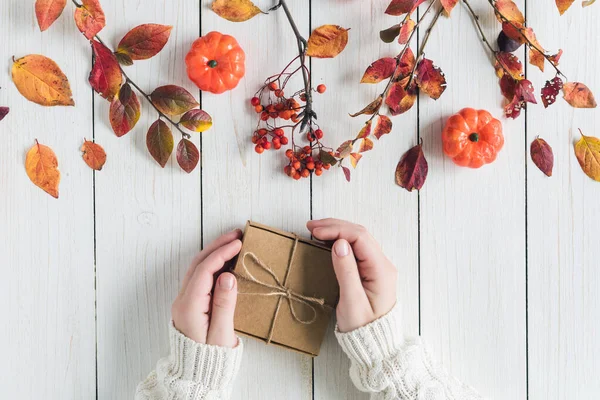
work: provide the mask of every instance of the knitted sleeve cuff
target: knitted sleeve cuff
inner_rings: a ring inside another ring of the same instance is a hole
[[[399,306],[395,304],[394,308],[385,315],[374,321],[362,327],[346,333],[339,332],[336,325],[335,334],[343,350],[348,356],[352,362],[365,367],[370,367],[377,363],[395,356],[401,350],[404,343],[402,337],[400,327],[400,313]]]
[[[238,345],[234,348],[230,348],[198,343],[190,339],[177,330],[171,320],[169,331],[171,350],[171,357],[170,374],[175,376],[179,379],[197,383],[209,390],[223,390],[231,384],[238,372],[242,358],[243,346],[242,340],[238,337]]]

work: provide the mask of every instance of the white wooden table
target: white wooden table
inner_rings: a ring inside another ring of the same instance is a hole
[[[357,221],[370,229],[399,269],[399,300],[403,310],[405,335],[422,335],[449,370],[493,399],[600,399],[600,245],[600,185],[582,174],[571,148],[578,129],[598,137],[599,111],[573,109],[561,100],[549,110],[534,105],[517,121],[503,119],[507,144],[494,164],[476,171],[458,168],[442,155],[440,132],[446,117],[466,106],[488,109],[501,117],[501,97],[494,72],[466,10],[460,5],[436,26],[426,52],[444,71],[450,86],[438,102],[422,97],[412,111],[394,119],[395,129],[364,157],[349,184],[338,171],[311,180],[292,181],[281,173],[283,153],[254,154],[249,136],[256,117],[247,102],[267,73],[278,72],[297,51],[282,11],[237,25],[217,17],[210,9],[210,0],[160,1],[102,0],[108,23],[101,35],[113,45],[134,25],[151,22],[175,25],[170,42],[159,56],[128,68],[137,83],[147,89],[171,82],[196,90],[185,76],[184,56],[197,35],[216,30],[236,36],[247,53],[247,75],[237,89],[222,95],[202,94],[203,108],[214,116],[214,128],[193,140],[203,151],[202,168],[187,176],[172,158],[163,171],[145,150],[145,130],[156,116],[146,103],[136,131],[120,139],[112,133],[107,119],[108,103],[93,94],[87,81],[92,51],[72,22],[72,4],[53,28],[41,34],[36,26],[32,0],[3,0],[0,5],[1,60],[5,63],[0,73],[0,105],[10,105],[11,113],[0,125],[0,282],[2,326],[0,330],[0,385],[3,399],[132,399],[135,386],[168,351],[167,328],[171,305],[190,258],[205,244],[249,219],[304,234],[306,220],[330,216]],[[383,14],[388,1],[296,0],[291,8],[303,33],[326,22],[352,28],[348,48],[335,60],[313,60],[312,69],[315,84],[326,83],[329,90],[315,101],[329,143],[337,144],[357,133],[362,122],[347,116],[371,100],[380,88],[358,84],[366,65],[381,56],[396,55],[399,44],[382,44],[377,33],[397,20]],[[242,368],[235,387],[235,399],[367,399],[349,382],[347,361],[330,330],[319,358],[313,359],[248,340]],[[527,1],[527,19],[547,49],[566,49],[560,65],[571,79],[582,81],[599,95],[600,5],[582,10],[578,3],[561,18],[552,1]],[[76,108],[42,108],[20,97],[9,75],[10,57],[38,52],[54,59],[70,78]],[[51,198],[27,180],[23,157],[36,138],[55,149],[63,176],[60,200]],[[431,172],[421,193],[408,193],[394,184],[393,173],[400,155],[422,139]],[[540,134],[555,148],[555,174],[549,180],[529,161],[528,146]],[[84,137],[98,141],[108,152],[107,166],[95,174],[82,162],[79,148]],[[491,39],[499,30],[485,1],[472,1]],[[527,75],[539,89],[551,75],[528,66]],[[266,9],[272,1],[256,2]]]

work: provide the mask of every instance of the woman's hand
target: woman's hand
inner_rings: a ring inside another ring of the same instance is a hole
[[[212,295],[214,276],[223,268],[225,263],[237,255],[241,248],[241,230],[235,230],[220,237],[210,244],[195,257],[186,274],[180,291],[172,306],[172,317],[175,327],[183,334],[196,342],[234,348],[238,342],[234,330],[234,314],[237,297],[237,283],[234,275],[228,272],[222,273],[218,278]]]
[[[336,311],[338,328],[340,332],[348,332],[368,324],[389,312],[394,306],[396,302],[396,287],[397,271],[393,264],[386,258],[378,244],[364,227],[340,220],[334,219],[308,221],[307,227],[315,238],[325,241],[335,241],[332,251],[332,256],[334,268],[340,287],[340,298]]]

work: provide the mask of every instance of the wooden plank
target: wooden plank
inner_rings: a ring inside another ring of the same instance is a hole
[[[94,270],[93,225],[93,173],[82,160],[79,150],[84,137],[92,138],[91,90],[87,82],[90,60],[88,48],[72,22],[72,8],[68,7],[63,17],[44,34],[39,31],[31,2],[1,2],[0,7],[0,35],[3,39],[2,58],[5,63],[0,72],[0,106],[10,106],[11,112],[0,124],[0,184],[2,191],[0,198],[0,263],[2,270],[0,313],[4,317],[0,333],[1,351],[5,360],[0,368],[3,398],[19,398],[87,399],[95,397]],[[55,60],[69,78],[76,107],[45,108],[25,100],[12,83],[10,72],[10,56],[18,58],[31,53],[43,54]],[[24,169],[25,155],[36,139],[53,149],[57,155],[62,176],[59,200],[54,199],[31,183]]]
[[[550,143],[554,150],[555,164],[553,176],[549,179],[537,169],[528,156],[528,229],[529,389],[530,399],[590,399],[600,397],[600,382],[597,371],[600,367],[600,348],[598,344],[600,297],[599,247],[597,241],[600,216],[597,200],[600,196],[600,185],[587,177],[580,168],[572,146],[580,138],[578,127],[587,135],[599,137],[600,116],[598,110],[574,109],[560,98],[546,111],[541,104],[528,110],[527,146],[539,135]],[[571,80],[586,83],[599,98],[600,80],[597,73],[600,45],[597,40],[586,40],[600,35],[600,28],[597,23],[599,9],[589,8],[582,9],[577,1],[562,18],[553,4],[538,5],[528,2],[528,6],[535,10],[528,13],[530,24],[543,46],[551,51],[563,48],[565,52],[559,67]],[[542,74],[536,67],[528,66],[528,76],[540,90],[546,80],[554,77],[554,70],[546,63],[546,72]]]
[[[188,175],[180,169],[173,155],[163,170],[147,153],[145,141],[147,129],[157,118],[157,113],[143,99],[142,117],[133,131],[121,138],[115,137],[108,122],[108,103],[97,96],[95,100],[95,124],[97,141],[103,144],[108,154],[108,161],[104,170],[96,176],[98,340],[98,391],[100,399],[131,398],[137,385],[155,366],[159,358],[169,354],[167,328],[170,318],[170,306],[177,293],[188,264],[201,245],[200,168]],[[198,33],[199,19],[198,3],[190,2],[175,3],[153,0],[144,2],[116,2],[104,4],[108,26],[100,35],[113,47],[128,30],[142,23],[160,23],[174,26],[169,42],[159,55],[150,60],[137,62],[126,71],[136,83],[148,92],[161,85],[170,84],[182,85],[192,92],[198,92],[186,77],[184,57]],[[194,134],[192,141],[199,145],[199,136]],[[181,137],[174,131],[176,142]]]
[[[394,172],[401,155],[416,143],[417,111],[416,106],[409,113],[392,118],[394,125],[392,133],[375,142],[374,149],[364,154],[355,170],[346,162],[352,172],[351,182],[347,183],[341,170],[334,167],[321,176],[313,178],[313,218],[335,217],[348,220],[364,225],[378,240],[386,254],[398,268],[398,297],[404,316],[402,334],[414,336],[418,333],[418,194],[407,192],[394,184]],[[388,2],[312,2],[312,28],[325,24],[338,24],[350,29],[348,47],[335,59],[316,59],[312,61],[313,83],[326,83],[328,90],[322,95],[315,95],[315,104],[321,126],[325,133],[324,142],[334,148],[346,140],[352,139],[358,134],[367,118],[363,116],[352,118],[347,113],[359,111],[383,91],[385,83],[376,85],[360,84],[361,77],[370,63],[384,56],[396,56],[403,48],[396,42],[387,45],[380,40],[378,32],[398,22],[396,18],[383,14]],[[349,362],[334,337],[332,324],[321,353],[315,360],[315,399],[367,399],[369,395],[359,392],[349,379]]]
[[[214,116],[214,128],[203,136],[203,210],[204,244],[208,243],[221,234],[234,228],[242,228],[248,219],[285,230],[307,235],[305,224],[310,214],[309,180],[295,182],[282,173],[285,156],[283,149],[278,152],[271,150],[259,155],[254,152],[251,137],[257,121],[257,116],[248,101],[267,77],[280,71],[297,53],[294,36],[282,10],[267,15],[260,15],[246,23],[232,23],[219,17],[209,9],[212,0],[202,0],[202,34],[215,30],[234,35],[246,52],[246,77],[233,91],[218,95],[203,93],[204,108]],[[267,399],[271,398],[302,399],[312,399],[312,365],[311,358],[265,344],[248,338],[245,342],[245,352],[241,370],[235,385],[233,399]],[[291,10],[301,32],[308,33],[309,0],[289,2]],[[263,0],[255,3],[264,9],[273,5],[272,1]],[[300,81],[289,84],[300,87]]]
[[[474,386],[488,398],[526,399],[525,254],[525,213],[524,116],[514,121],[503,118],[502,98],[490,57],[480,39],[466,8],[459,5],[453,10],[451,18],[441,18],[433,31],[426,50],[427,58],[432,59],[446,74],[448,89],[436,103],[422,95],[420,99],[421,136],[424,142],[424,150],[429,162],[429,178],[420,194],[421,270],[421,331],[424,338],[452,374]],[[505,146],[494,163],[477,170],[458,167],[442,153],[441,132],[446,119],[464,107],[488,110],[504,124]],[[471,2],[490,41],[495,42],[499,28],[490,6],[485,2]]]

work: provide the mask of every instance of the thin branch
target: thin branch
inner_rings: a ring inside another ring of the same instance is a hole
[[[419,53],[415,60],[415,63],[411,71],[409,80],[406,86],[407,89],[412,82],[414,77],[415,72],[420,60],[424,57],[425,48],[429,40],[431,33],[439,18],[444,11],[444,7],[440,7],[440,8],[434,17],[426,31],[424,38],[419,50]]]

